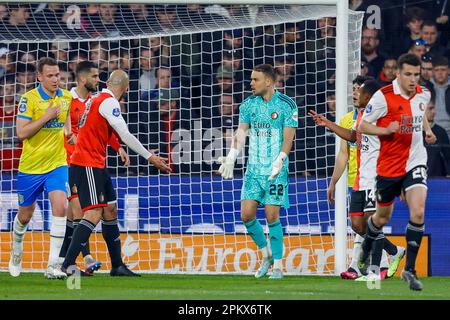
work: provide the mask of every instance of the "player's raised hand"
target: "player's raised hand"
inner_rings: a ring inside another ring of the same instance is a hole
[[[121,147],[120,147],[118,151],[119,156],[120,154],[121,159],[124,164],[125,167],[128,167],[130,164],[130,160],[129,156],[125,150]]]
[[[69,145],[75,145],[77,140],[77,136],[74,134],[72,133],[74,132],[69,132],[66,136],[67,141]]]
[[[168,158],[166,158],[160,157],[154,154],[148,159],[148,160],[150,164],[151,164],[164,173],[171,173],[172,171],[172,170],[168,164],[167,165]]]
[[[327,199],[330,204],[334,203],[335,199],[334,200],[335,190],[335,185],[333,181],[330,181],[330,184],[327,190]]]
[[[48,121],[58,118],[60,114],[61,110],[60,106],[53,107],[53,102],[51,102],[44,115],[45,116],[48,118]]]
[[[434,134],[431,130],[427,131],[426,130],[425,136],[425,140],[427,144],[435,144],[437,140],[436,136]]]
[[[389,135],[397,132],[399,128],[399,123],[398,121],[394,121],[390,123],[389,124],[386,128],[385,133],[386,131],[386,135]]]
[[[308,115],[310,115],[318,126],[327,126],[327,124],[329,120],[324,116],[319,114],[315,111],[314,110],[310,110],[308,113]]]

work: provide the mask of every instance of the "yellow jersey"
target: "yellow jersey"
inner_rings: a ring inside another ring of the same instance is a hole
[[[42,117],[52,102],[54,107],[60,106],[61,110],[59,117],[48,122],[33,136],[23,141],[23,147],[19,165],[19,172],[30,174],[45,174],[63,165],[67,165],[66,152],[64,145],[64,126],[70,107],[72,96],[69,91],[58,88],[55,98],[53,98],[46,94],[40,84],[38,87],[27,92],[22,96],[19,104],[17,117],[34,121]]]
[[[357,142],[348,142],[349,153],[348,168],[348,187],[353,187],[357,172]],[[340,126],[351,130],[357,118],[358,113],[357,110],[353,110],[342,117],[339,123]]]

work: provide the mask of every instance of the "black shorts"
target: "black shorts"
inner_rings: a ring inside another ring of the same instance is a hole
[[[86,167],[71,165],[69,175],[74,180],[70,183],[71,189],[71,196],[77,193],[80,203],[83,212],[98,207],[106,207],[108,204],[116,202],[116,194],[109,174],[106,168],[100,169],[101,168]]]
[[[402,191],[405,192],[414,187],[419,186],[427,188],[427,166],[418,166],[407,172],[404,176],[393,178],[389,178],[378,176],[376,177],[377,194],[376,196],[378,205],[383,206],[387,206],[391,205],[394,201],[396,197],[400,196]]]
[[[351,194],[350,205],[349,216],[364,216],[364,212],[375,211],[376,209],[376,201],[375,194],[374,190],[364,190],[360,191],[353,191]]]

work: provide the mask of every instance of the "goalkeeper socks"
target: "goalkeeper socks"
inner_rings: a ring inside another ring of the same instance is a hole
[[[275,261],[276,260],[282,259],[283,255],[283,232],[281,224],[279,220],[278,220],[270,224],[269,225],[269,231],[272,254],[272,255]]]
[[[60,252],[59,256],[60,258],[64,258],[67,252],[67,250],[69,246],[72,239],[73,231],[74,230],[73,221],[67,219],[66,223],[66,227],[64,239]]]
[[[424,224],[417,224],[409,221],[406,232],[406,243],[407,241],[406,259],[405,270],[410,271],[415,271],[415,264],[417,256],[420,246],[424,231]]]
[[[88,239],[85,246],[82,246],[81,251],[83,257],[87,257],[85,256],[90,255],[90,248],[89,239]],[[82,219],[74,219],[73,225],[75,230],[76,226],[77,227],[81,220]]]
[[[53,216],[52,219],[50,229],[50,248],[49,252],[48,265],[52,265],[58,262],[61,249],[65,237],[66,223],[66,217],[59,217]]]
[[[82,219],[78,226],[74,231],[71,244],[70,244],[64,261],[62,267],[66,269],[71,266],[75,264],[76,259],[79,254],[83,245],[84,247],[95,227],[93,223],[87,220]]]
[[[357,260],[360,254],[362,242],[364,241],[364,237],[358,234],[356,234],[354,241],[353,247],[352,258],[349,268],[350,268],[356,271],[358,274],[359,276],[360,272],[357,264]]]
[[[120,232],[118,227],[118,223],[117,218],[113,220],[105,221],[104,219],[102,222],[102,234],[105,241],[107,245],[111,260],[112,266],[114,268],[118,267],[123,264],[121,256],[121,249]]]
[[[244,222],[244,224],[249,234],[260,250],[267,247],[267,241],[262,227],[259,221],[255,218],[254,220],[248,222]]]
[[[14,219],[13,228],[13,252],[16,253],[21,253],[23,250],[23,238],[25,233],[27,229],[27,224],[23,224],[20,222],[18,218],[18,214],[17,214]]]
[[[395,245],[386,238],[385,237],[384,244],[384,249],[389,255],[393,256],[397,254],[398,250],[396,245]]]

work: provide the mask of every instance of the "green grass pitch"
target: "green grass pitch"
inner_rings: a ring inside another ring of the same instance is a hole
[[[338,299],[353,300],[380,299],[384,300],[401,299],[450,299],[450,277],[435,277],[423,278],[424,291],[420,292],[413,292],[407,287],[406,283],[397,278],[381,281],[381,289],[369,290],[365,282],[356,282],[333,277],[301,276],[287,276],[281,280],[257,279],[251,276],[217,275],[144,275],[139,278],[113,278],[106,274],[97,274],[93,277],[82,277],[79,290],[69,290],[65,280],[47,280],[39,273],[23,273],[19,278],[13,278],[6,272],[0,272],[0,300],[13,299],[95,299],[119,299],[198,300],[209,300],[213,299],[228,300],[235,300],[240,299],[253,300],[323,300]]]

